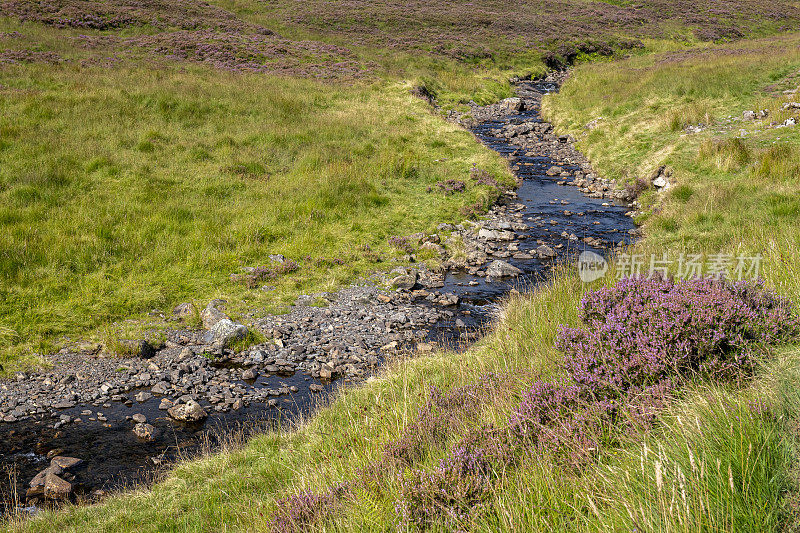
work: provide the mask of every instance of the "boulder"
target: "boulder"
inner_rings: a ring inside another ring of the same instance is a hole
[[[134,357],[138,357],[146,359],[150,359],[156,355],[156,349],[147,340],[141,339],[134,340],[119,340],[118,344],[125,354]]]
[[[167,410],[169,415],[174,419],[183,422],[187,422],[191,423],[203,421],[208,417],[208,413],[194,400],[189,400],[187,403],[174,406]]]
[[[65,500],[73,493],[73,485],[55,474],[50,473],[45,477],[44,490],[44,496],[49,499],[56,500]]]
[[[206,306],[201,313],[202,324],[205,329],[210,329],[216,325],[219,322],[223,320],[230,320],[230,318],[216,306],[222,305],[221,300],[214,300]]]
[[[248,329],[245,325],[236,323],[226,317],[215,323],[205,335],[204,340],[206,343],[218,348],[226,348],[235,342],[244,339],[248,334]]]
[[[524,102],[521,98],[517,97],[505,98],[501,103],[508,111],[515,112],[519,112],[523,111],[525,107]]]
[[[397,288],[406,289],[410,290],[417,284],[418,274],[416,270],[410,270],[405,274],[401,274],[392,279],[390,283]]]
[[[537,256],[541,259],[548,259],[556,257],[556,252],[550,247],[546,245],[541,245],[536,248],[536,252]]]
[[[498,278],[516,276],[523,273],[523,271],[504,261],[500,260],[495,260],[487,267],[486,272],[487,276],[494,278]]]
[[[135,436],[143,441],[147,442],[151,442],[155,439],[156,435],[156,428],[150,424],[144,423],[139,423],[133,428],[133,432]]]

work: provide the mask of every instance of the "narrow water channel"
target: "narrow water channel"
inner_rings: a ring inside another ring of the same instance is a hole
[[[173,423],[160,408],[157,397],[143,403],[115,402],[106,408],[78,406],[58,412],[73,417],[84,417],[82,423],[53,428],[52,418],[48,416],[12,423],[0,423],[0,495],[8,506],[15,493],[23,499],[29,481],[46,466],[53,455],[82,458],[80,478],[91,482],[84,492],[90,494],[137,484],[152,478],[154,472],[178,459],[196,454],[203,445],[213,448],[222,436],[246,424],[274,425],[308,411],[337,387],[337,383],[321,383],[325,388],[322,394],[308,393],[309,376],[297,373],[292,375],[266,375],[259,378],[259,385],[282,391],[270,408],[264,403],[253,403],[238,410],[213,414],[202,424],[194,426]],[[541,122],[538,105],[529,104],[523,111],[479,124],[473,131],[478,140],[509,159],[521,183],[516,197],[505,201],[526,227],[517,230],[515,255],[504,254],[504,260],[523,271],[523,275],[503,281],[461,271],[447,273],[442,291],[459,295],[461,302],[454,316],[431,327],[428,337],[441,343],[453,343],[464,337],[464,330],[482,328],[490,321],[499,300],[512,288],[529,288],[546,277],[552,262],[538,259],[534,250],[544,242],[557,247],[565,232],[578,237],[558,249],[561,261],[584,249],[607,255],[611,243],[630,242],[629,230],[634,227],[623,204],[606,199],[590,198],[576,188],[563,185],[564,176],[550,176],[548,170],[556,165],[568,172],[578,172],[580,168],[564,164],[546,155],[533,153],[502,135],[503,127]],[[144,415],[158,430],[153,442],[143,442],[132,435],[130,418],[134,413]],[[520,85],[520,94],[535,95],[557,90],[555,84],[527,82]],[[597,248],[585,243],[585,239],[606,244]]]

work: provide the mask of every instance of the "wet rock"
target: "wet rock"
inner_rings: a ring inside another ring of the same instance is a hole
[[[133,432],[135,436],[143,441],[148,442],[152,442],[156,437],[156,428],[150,424],[144,423],[139,423],[133,428]]]
[[[151,399],[154,396],[150,393],[146,392],[142,391],[142,392],[137,393],[134,398],[137,402],[142,403],[143,403]]]
[[[147,422],[147,419],[145,415],[139,413],[135,414],[130,418],[137,423],[143,423]]]
[[[258,371],[254,368],[250,368],[250,369],[245,370],[242,375],[242,379],[245,380],[256,380],[259,374]]]
[[[494,260],[488,267],[486,270],[486,275],[493,278],[499,278],[515,276],[523,273],[523,271],[504,261],[500,260]]]
[[[51,465],[54,465],[66,470],[80,466],[83,462],[83,460],[78,458],[62,456],[56,456],[51,459]]]
[[[183,422],[193,423],[203,421],[208,417],[208,413],[194,400],[189,400],[187,403],[174,406],[167,410],[169,415],[174,419]]]
[[[321,392],[325,389],[324,388],[322,385],[318,384],[312,384],[309,386],[309,390],[312,392]]]
[[[541,259],[550,259],[556,257],[557,253],[549,246],[543,244],[536,248],[536,252],[537,256]]]

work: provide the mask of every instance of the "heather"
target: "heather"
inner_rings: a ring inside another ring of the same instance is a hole
[[[637,195],[644,236],[634,250],[643,254],[762,254],[763,285],[711,280],[647,279],[613,283],[614,273],[588,287],[566,266],[534,292],[508,296],[484,340],[462,353],[448,351],[392,360],[368,382],[339,390],[329,404],[283,432],[265,432],[238,446],[179,464],[153,485],[112,496],[96,506],[72,507],[3,526],[15,531],[315,531],[461,530],[474,531],[785,531],[797,523],[800,486],[797,481],[800,363],[792,305],[800,294],[797,175],[800,140],[795,128],[771,126],[795,117],[799,66],[796,34],[745,39],[798,25],[790,1],[463,3],[222,2],[5,2],[0,21],[0,223],[0,339],[5,370],[37,362],[32,352],[57,349],[64,335],[92,336],[101,325],[188,300],[229,299],[232,314],[252,308],[279,309],[302,292],[325,291],[419,252],[417,231],[435,232],[439,222],[479,217],[511,178],[503,162],[430,110],[430,99],[449,107],[512,96],[508,78],[574,62],[571,78],[559,94],[545,98],[545,111],[560,133],[575,136],[601,176],[625,181]],[[665,191],[651,183],[663,167],[671,182]],[[744,120],[742,113],[767,109],[768,119]],[[292,260],[280,266],[265,259],[277,252]]]
[[[380,498],[389,478],[396,475],[399,495],[395,507],[397,524],[403,528],[468,530],[468,524],[490,520],[492,492],[508,472],[524,463],[546,458],[564,471],[581,471],[629,438],[647,431],[681,391],[691,384],[704,383],[743,385],[752,378],[766,346],[794,340],[800,332],[800,320],[790,301],[776,296],[758,283],[735,283],[712,279],[686,280],[632,278],[585,294],[579,309],[580,328],[560,327],[555,343],[562,354],[562,378],[522,385],[523,377],[488,375],[473,384],[453,388],[445,394],[433,386],[415,420],[405,427],[402,437],[385,445],[381,460],[366,467],[367,476],[352,481],[363,483],[362,491],[375,491]],[[309,517],[323,517],[331,505],[330,499],[316,496],[317,510],[309,513],[309,496],[303,493],[276,504],[275,531],[283,531],[290,516],[303,515],[306,526],[311,524]],[[503,425],[480,423],[480,411],[495,402],[498,392],[510,389],[521,398]],[[449,450],[434,468],[420,468],[427,458],[426,452],[449,444]],[[767,409],[759,403],[746,416],[761,417]],[[670,469],[663,459],[657,468]]]

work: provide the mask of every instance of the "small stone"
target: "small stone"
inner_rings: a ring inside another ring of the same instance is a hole
[[[312,384],[309,386],[309,390],[312,392],[321,392],[325,389],[324,388],[322,385],[318,384]]]
[[[247,381],[256,380],[259,375],[258,371],[254,368],[250,368],[250,369],[245,370],[242,375],[242,379]]]
[[[133,428],[133,432],[136,437],[146,442],[151,442],[155,439],[156,433],[156,428],[150,424],[144,423],[139,423]]]
[[[549,246],[545,245],[541,245],[536,248],[536,252],[537,256],[541,259],[553,258],[557,255],[555,251]]]
[[[139,413],[132,415],[132,420],[140,424],[146,423],[147,419],[145,415]]]
[[[140,403],[143,403],[151,399],[154,396],[150,393],[146,392],[141,392],[135,395],[135,400]]]

